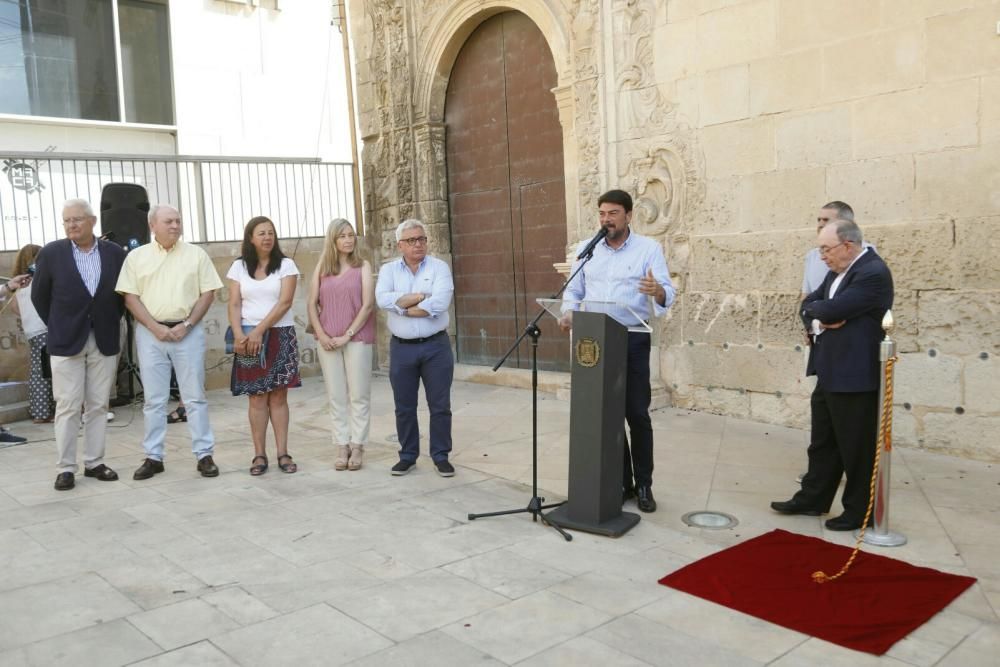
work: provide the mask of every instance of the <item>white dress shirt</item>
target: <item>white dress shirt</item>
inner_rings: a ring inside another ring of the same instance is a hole
[[[819,248],[813,247],[806,253],[805,260],[801,292],[807,295],[819,288],[826,276],[829,270],[819,253]],[[874,245],[867,242],[863,242],[863,248],[871,248],[877,252],[877,250]]]
[[[846,274],[855,263],[869,250],[869,246],[865,246],[862,251],[851,263],[844,271],[837,275],[830,287],[829,292],[826,296],[827,299],[832,299],[835,295]],[[823,329],[818,319],[812,319],[812,333],[817,336],[823,333]]]

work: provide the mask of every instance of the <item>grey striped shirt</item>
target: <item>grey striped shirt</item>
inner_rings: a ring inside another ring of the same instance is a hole
[[[100,254],[98,248],[99,241],[95,238],[93,246],[89,252],[85,252],[80,249],[75,242],[71,242],[75,263],[86,287],[91,296],[95,294],[101,275],[101,263]]]

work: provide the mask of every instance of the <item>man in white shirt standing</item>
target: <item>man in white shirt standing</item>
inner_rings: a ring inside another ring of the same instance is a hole
[[[456,472],[448,459],[452,449],[450,393],[454,369],[454,359],[447,331],[449,320],[448,310],[454,291],[452,275],[448,263],[427,254],[428,240],[426,228],[418,219],[408,219],[399,224],[395,232],[400,257],[383,265],[379,271],[376,286],[376,304],[387,313],[387,323],[392,336],[390,347],[390,380],[394,397],[397,434],[400,445],[399,461],[390,469],[394,476],[405,475],[415,467],[419,452],[419,433],[417,410],[419,384],[423,382],[430,413],[430,454],[439,475],[450,478]]]
[[[594,247],[593,257],[569,284],[564,294],[564,302],[588,300],[627,304],[630,310],[643,315],[644,321],[665,314],[674,301],[675,294],[661,244],[630,230],[633,204],[631,196],[622,190],[610,190],[598,199],[601,228],[607,230],[606,237]],[[631,437],[631,447],[626,437],[624,452],[623,501],[635,495],[640,511],[655,512],[656,503],[651,490],[653,467],[653,434],[649,411],[651,400],[650,371],[649,364],[651,337],[649,333],[629,331],[628,336],[625,411]],[[566,309],[559,326],[565,331],[570,330],[572,311]],[[616,319],[628,326],[639,325],[638,321],[621,321],[620,317],[631,318],[629,313],[616,313]],[[578,256],[586,245],[583,241],[577,251]]]

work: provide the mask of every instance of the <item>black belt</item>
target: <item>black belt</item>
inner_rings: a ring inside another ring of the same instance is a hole
[[[168,327],[169,328],[173,328],[173,327],[183,323],[183,320],[178,320],[176,321],[157,321],[157,323]]]
[[[392,339],[397,342],[403,344],[418,344],[428,342],[447,335],[443,330],[428,337],[407,339],[393,335]]]

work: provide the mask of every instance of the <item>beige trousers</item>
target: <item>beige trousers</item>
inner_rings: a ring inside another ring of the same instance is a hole
[[[75,473],[77,469],[77,441],[80,422],[81,405],[83,410],[84,466],[89,469],[101,464],[104,459],[109,395],[117,364],[117,355],[105,356],[98,349],[92,332],[82,350],[74,356],[51,356],[53,394],[56,402],[54,422],[55,437],[58,451],[57,471]]]
[[[370,426],[370,406],[373,345],[359,342],[350,342],[344,347],[329,352],[318,345],[317,350],[327,392],[332,421],[334,445],[356,444],[363,445],[367,444]]]

